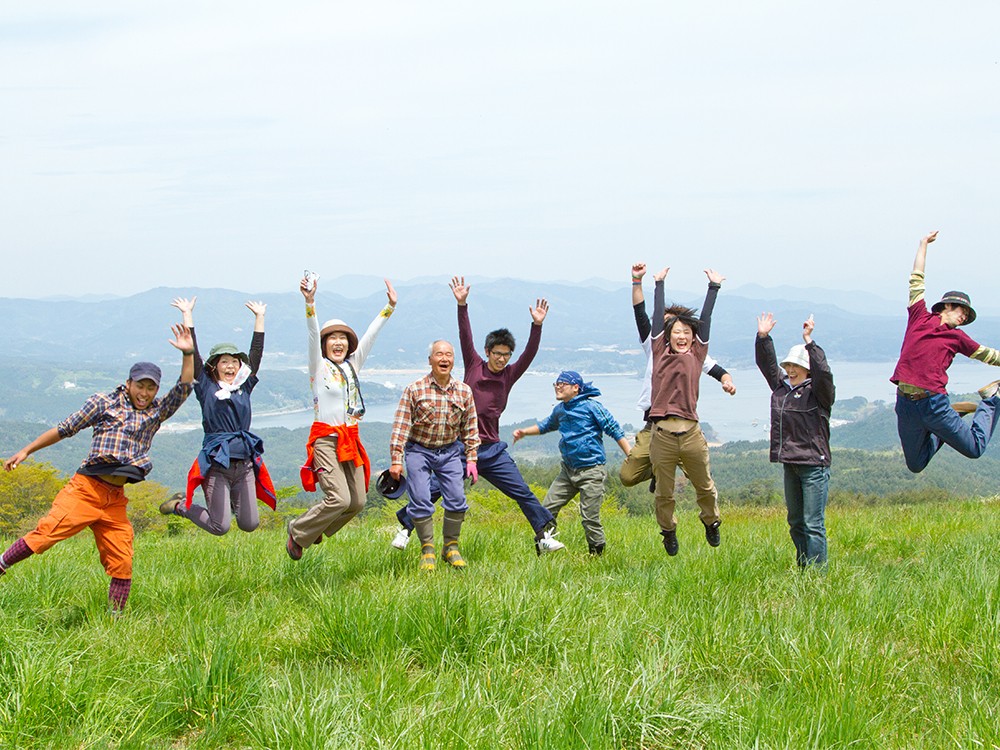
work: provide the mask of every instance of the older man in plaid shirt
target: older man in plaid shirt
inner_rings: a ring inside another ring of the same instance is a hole
[[[123,491],[124,484],[142,482],[152,466],[149,456],[152,439],[164,421],[174,414],[191,392],[194,375],[194,347],[190,330],[182,326],[174,326],[172,345],[184,353],[180,379],[163,399],[156,399],[161,377],[160,367],[150,362],[139,362],[132,366],[127,381],[110,394],[97,394],[88,399],[81,409],[41,435],[3,463],[5,470],[12,471],[31,454],[89,428],[93,429],[91,449],[87,458],[68,483],[57,495],[48,514],[41,519],[35,529],[19,539],[0,556],[0,576],[12,565],[36,553],[40,554],[59,542],[69,538],[89,527],[93,532],[102,564],[110,578],[109,597],[112,613],[117,614],[124,609],[131,587],[133,548],[133,530],[126,514],[127,498]]]
[[[474,484],[478,477],[476,462],[480,442],[476,410],[471,387],[451,377],[454,361],[454,348],[448,341],[438,340],[431,344],[429,354],[430,374],[405,388],[396,412],[390,442],[391,475],[398,480],[402,474],[405,460],[409,498],[408,512],[421,542],[421,570],[433,570],[436,563],[432,518],[434,507],[431,497],[430,483],[433,476],[440,490],[444,507],[443,534],[443,557],[452,567],[463,568],[465,563],[458,549],[459,534],[468,507],[465,499],[463,474],[467,473]]]

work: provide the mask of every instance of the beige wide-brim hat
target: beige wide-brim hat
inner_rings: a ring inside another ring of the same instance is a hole
[[[787,355],[780,364],[783,368],[787,364],[792,364],[797,365],[808,371],[810,368],[810,361],[809,354],[805,346],[800,344],[791,347]]]
[[[331,319],[324,323],[320,332],[321,344],[321,348],[325,357],[325,338],[330,334],[336,332],[344,333],[347,337],[348,341],[348,355],[352,354],[356,351],[359,341],[358,337],[354,330],[347,325],[343,320],[337,319]]]

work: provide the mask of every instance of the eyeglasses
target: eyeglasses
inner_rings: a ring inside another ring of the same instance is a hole
[[[513,352],[509,351],[503,352],[495,350],[490,350],[489,354],[499,359],[511,359]]]
[[[562,381],[558,381],[552,384],[556,388],[567,387],[571,387],[571,383],[564,382]]]

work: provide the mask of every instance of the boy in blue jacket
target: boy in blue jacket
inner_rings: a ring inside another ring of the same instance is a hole
[[[602,394],[592,383],[584,383],[580,374],[574,371],[562,371],[554,384],[556,397],[559,402],[549,417],[533,426],[513,431],[513,443],[528,435],[539,435],[558,429],[561,436],[559,447],[562,458],[560,472],[550,487],[542,504],[555,516],[571,500],[579,493],[581,519],[591,555],[600,556],[605,548],[605,536],[600,520],[600,508],[603,502],[607,475],[603,433],[614,438],[627,458],[632,448],[619,424],[596,398]]]

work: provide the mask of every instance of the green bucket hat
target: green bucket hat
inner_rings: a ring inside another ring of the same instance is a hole
[[[245,364],[249,365],[249,358],[247,354],[239,350],[234,344],[226,342],[227,343],[220,343],[212,347],[205,365],[214,368],[216,360],[221,356],[227,354],[235,357]]]

